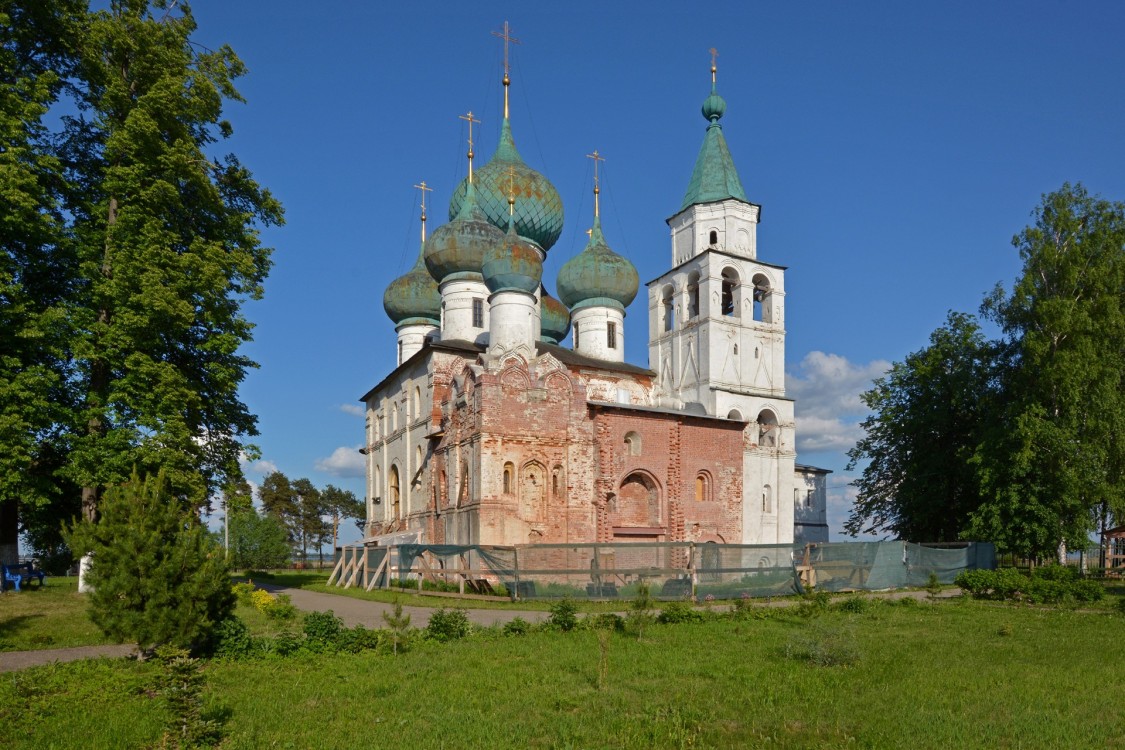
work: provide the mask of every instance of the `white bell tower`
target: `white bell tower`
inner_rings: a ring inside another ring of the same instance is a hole
[[[661,406],[744,422],[743,544],[791,543],[793,539],[793,502],[795,451],[793,401],[785,397],[785,308],[784,267],[758,260],[756,231],[762,208],[747,199],[719,125],[727,105],[715,90],[715,65],[712,61],[712,91],[701,109],[709,125],[680,211],[670,218],[673,268],[649,284],[649,367],[657,373],[657,397]]]

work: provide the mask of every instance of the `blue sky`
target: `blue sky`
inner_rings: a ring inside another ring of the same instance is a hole
[[[996,283],[1010,284],[1020,266],[1010,238],[1026,224],[1041,195],[1071,180],[1116,201],[1125,197],[1125,4],[1044,2],[670,3],[391,3],[200,0],[192,4],[202,46],[231,45],[250,69],[239,85],[247,102],[227,106],[236,135],[226,144],[284,204],[288,223],[263,234],[276,253],[265,299],[245,309],[257,326],[248,353],[262,365],[244,382],[243,397],[260,419],[262,460],[246,467],[255,483],[270,468],[363,492],[359,398],[394,366],[395,333],[381,306],[384,287],[413,264],[418,250],[418,181],[428,182],[430,229],[445,221],[449,195],[466,172],[463,114],[470,110],[483,122],[474,133],[481,164],[495,148],[501,117],[502,45],[491,33],[508,20],[521,45],[512,47],[512,127],[522,157],[556,184],[567,220],[543,274],[552,292],[559,267],[583,247],[592,212],[590,151],[602,153],[602,223],[609,246],[634,261],[643,283],[672,265],[667,219],[680,205],[706,126],[698,108],[709,91],[709,48],[718,48],[718,86],[728,105],[723,129],[748,196],[763,206],[758,258],[787,267],[787,388],[797,400],[799,461],[830,468],[830,523],[836,540],[848,507],[846,456],[864,412],[857,397],[888,365],[922,346],[950,309],[973,311]],[[647,365],[647,322],[643,292],[625,318],[627,361]]]

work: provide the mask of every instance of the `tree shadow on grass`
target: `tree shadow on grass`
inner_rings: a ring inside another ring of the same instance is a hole
[[[26,614],[0,619],[0,651],[10,649],[10,640],[17,639],[25,636],[27,641],[37,642],[37,635],[26,635],[36,629],[37,625],[35,621],[43,618],[42,614]],[[41,645],[48,645],[54,640],[49,636],[38,636],[43,640]]]

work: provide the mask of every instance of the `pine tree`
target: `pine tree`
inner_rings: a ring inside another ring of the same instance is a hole
[[[188,648],[205,642],[217,624],[230,616],[235,604],[223,551],[204,528],[184,497],[171,494],[164,473],[140,479],[135,472],[128,483],[110,489],[103,495],[97,522],[82,521],[73,528],[69,541],[72,548],[92,551],[92,564],[87,577],[94,590],[90,599],[91,618],[105,634],[121,642],[135,641],[145,651],[164,644]]]

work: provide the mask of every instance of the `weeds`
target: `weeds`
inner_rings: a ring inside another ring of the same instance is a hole
[[[820,622],[811,623],[799,634],[794,635],[785,645],[785,654],[787,658],[825,667],[842,666],[851,666],[860,662],[860,652],[856,636],[850,627],[836,623],[829,625]]]

